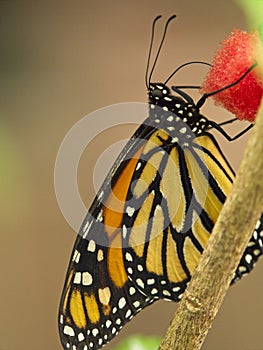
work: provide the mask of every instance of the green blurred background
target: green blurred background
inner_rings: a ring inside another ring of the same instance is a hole
[[[114,103],[138,101],[143,102],[147,100],[144,78],[152,19],[160,13],[166,18],[175,12],[177,18],[171,26],[155,74],[155,80],[163,81],[181,63],[192,60],[202,60],[210,62],[219,43],[234,28],[247,29],[245,18],[238,5],[231,1],[150,0],[132,1],[11,1],[0,1],[1,70],[0,81],[1,118],[0,123],[0,155],[1,159],[0,186],[1,195],[0,220],[1,224],[0,245],[1,286],[0,307],[0,350],[61,349],[57,331],[57,309],[67,266],[75,235],[64,219],[57,204],[53,182],[55,158],[61,142],[68,130],[85,115],[97,109]],[[231,288],[202,349],[246,349],[250,350],[263,349],[262,333],[263,329],[263,261],[259,261],[253,273]],[[103,137],[96,138],[83,155],[79,168],[79,187],[84,202],[89,206],[95,194],[93,184],[93,169],[100,154],[112,143],[132,134],[134,127],[125,126],[108,131]],[[126,326],[117,338],[106,347],[110,349],[127,335],[135,333],[163,335],[176,308],[176,303],[159,302],[144,311]],[[206,67],[196,66],[181,71],[173,80],[173,84],[201,84],[206,72]],[[248,135],[230,145],[217,136],[233,167],[237,169]],[[228,119],[230,114],[208,102],[203,111],[206,116],[218,121]],[[244,127],[242,123],[227,128],[233,134]],[[102,169],[101,180],[108,169]]]

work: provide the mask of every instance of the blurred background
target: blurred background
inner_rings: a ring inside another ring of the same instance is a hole
[[[56,200],[54,185],[54,166],[57,153],[64,136],[72,126],[87,114],[104,106],[124,102],[147,102],[144,78],[152,21],[156,15],[161,14],[165,17],[157,26],[157,39],[166,18],[175,13],[178,18],[171,24],[161,56],[154,74],[154,80],[163,82],[177,66],[191,60],[211,61],[220,41],[226,37],[233,28],[247,29],[245,17],[236,3],[228,0],[216,1],[165,0],[117,1],[7,1],[1,0],[0,8],[1,117],[0,121],[1,193],[0,221],[1,225],[0,244],[1,293],[0,298],[0,350],[61,349],[57,329],[57,313],[59,300],[75,235],[61,213]],[[260,261],[252,273],[230,289],[203,347],[204,350],[263,349],[262,332],[263,294],[263,261]],[[95,194],[93,183],[93,170],[101,153],[114,143],[131,135],[136,128],[132,125],[110,129],[95,138],[83,154],[78,170],[79,190],[87,208],[91,203]],[[137,333],[163,335],[176,308],[176,303],[159,302],[142,312],[125,327],[117,338],[106,347],[110,349],[127,335]],[[191,66],[179,72],[170,84],[195,85],[201,84],[208,69],[203,66]],[[249,134],[230,144],[216,136],[234,168],[238,167]],[[202,111],[207,117],[217,121],[225,120],[233,116],[209,101]],[[246,126],[239,122],[226,130],[233,135]],[[108,170],[106,166],[99,171],[102,180]],[[111,164],[116,155],[112,154]]]

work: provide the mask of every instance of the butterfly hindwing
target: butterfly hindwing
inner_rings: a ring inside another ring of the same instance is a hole
[[[201,138],[191,142],[191,146],[181,143],[182,147],[178,144],[166,143],[160,140],[168,140],[169,136],[165,130],[159,130],[152,134],[143,150],[141,158],[143,158],[133,175],[126,203],[123,228],[123,244],[127,249],[124,259],[126,268],[130,277],[141,291],[146,295],[174,300],[179,299],[187,284],[206,244],[224,201],[230,190],[234,175],[230,167],[226,170],[221,164],[227,165],[224,157],[218,158],[221,152],[211,135],[207,134]],[[212,151],[204,151],[204,145],[209,144],[210,150],[214,147],[216,152],[217,158],[211,155]]]
[[[234,179],[234,173],[224,156],[213,136],[207,133],[195,138],[191,143],[184,146],[168,144],[160,145],[159,141],[162,134],[162,140],[168,140],[169,136],[165,134],[165,130],[159,130],[152,134],[148,141],[151,146],[146,145],[142,153],[143,162],[139,163],[133,175],[130,188],[128,194],[123,223],[123,244],[126,252],[124,256],[125,266],[129,277],[142,292],[149,296],[176,301],[180,299],[206,245],[225,200],[229,193]],[[258,223],[254,233],[236,271],[233,282],[251,270],[258,257],[262,252],[262,219]]]

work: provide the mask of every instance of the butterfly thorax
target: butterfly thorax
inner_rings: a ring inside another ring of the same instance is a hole
[[[155,124],[159,124],[158,127],[162,126],[172,132],[174,127],[178,131],[179,128],[186,124],[190,129],[190,130],[195,136],[203,134],[209,125],[209,121],[204,116],[200,114],[199,110],[194,102],[190,102],[185,100],[179,96],[172,95],[169,88],[165,85],[161,83],[151,83],[149,89],[148,93],[149,99],[149,113],[150,117]],[[174,124],[177,123],[177,126]]]

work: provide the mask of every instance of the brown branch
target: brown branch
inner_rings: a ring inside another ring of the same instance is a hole
[[[159,350],[196,350],[200,349],[208,331],[221,305],[242,255],[252,234],[257,221],[263,211],[263,103],[261,103],[256,122],[250,138],[234,184],[230,195],[226,201],[204,252],[180,303],[172,321],[160,346]]]

